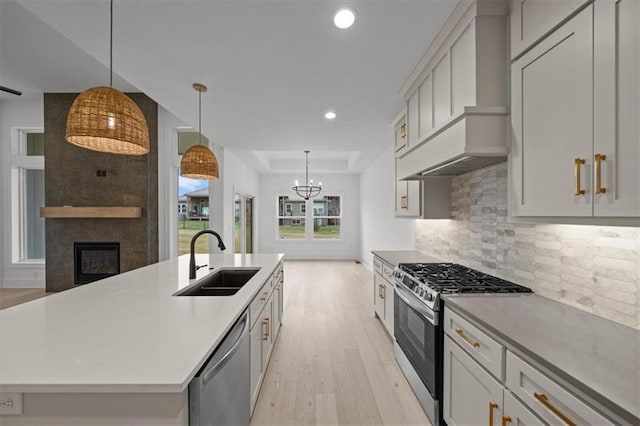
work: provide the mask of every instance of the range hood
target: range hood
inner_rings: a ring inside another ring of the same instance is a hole
[[[398,179],[409,180],[422,179],[429,176],[454,176],[506,160],[508,154],[509,116],[506,108],[498,107],[465,107],[464,112],[438,131],[423,140],[397,159],[397,171]]]

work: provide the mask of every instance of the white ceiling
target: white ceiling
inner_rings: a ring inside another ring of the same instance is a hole
[[[195,81],[208,85],[209,91],[203,95],[203,133],[215,143],[233,150],[262,172],[291,172],[304,168],[304,149],[310,149],[310,168],[316,166],[328,172],[360,172],[391,143],[392,133],[389,124],[402,108],[403,102],[397,92],[455,5],[453,0],[114,0],[114,69],[123,79],[116,78],[113,85],[122,91],[137,90],[144,92],[189,125],[197,126],[197,94],[191,87]],[[90,86],[107,84],[109,0],[14,0],[0,0],[0,84],[28,92],[58,92],[81,91]],[[332,15],[342,5],[356,9],[358,18],[352,29],[340,30],[332,25]],[[328,122],[323,113],[333,109],[339,116]]]

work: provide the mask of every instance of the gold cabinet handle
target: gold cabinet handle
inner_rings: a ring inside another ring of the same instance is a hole
[[[601,169],[602,161],[606,160],[606,155],[600,154],[595,154],[595,184],[596,188],[595,193],[598,194],[602,194],[606,193],[606,188],[602,187],[602,178]]]
[[[260,300],[263,301],[267,300],[268,293],[266,292],[261,296]]]
[[[575,194],[576,196],[583,195],[587,192],[585,190],[581,188],[581,165],[585,163],[585,159],[575,158],[574,163],[574,170],[575,190]]]
[[[502,416],[502,426],[505,426],[512,421],[511,417],[509,416]]]
[[[400,135],[402,139],[406,138],[406,125],[404,122],[400,127]]]
[[[265,331],[262,338],[263,341],[267,341],[269,336],[268,326],[269,324],[269,320],[270,319],[266,318],[262,320],[262,325],[265,326],[266,326]]]
[[[494,409],[498,408],[498,404],[494,402],[490,402],[489,405],[489,426],[493,426],[494,422]]]
[[[576,424],[572,421],[569,418],[553,405],[549,402],[548,397],[544,394],[534,393],[534,397],[544,406],[555,415],[567,424],[567,426],[575,426]]]
[[[381,299],[385,299],[385,286],[383,285],[381,285]]]
[[[455,331],[458,335],[470,345],[475,348],[479,348],[480,347],[480,343],[476,341],[471,340],[470,338],[465,335],[464,330],[463,330],[459,328],[455,329]]]

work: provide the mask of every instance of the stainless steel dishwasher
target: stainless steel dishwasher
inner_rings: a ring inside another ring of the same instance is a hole
[[[221,343],[189,385],[189,426],[218,426],[237,425],[248,426],[250,418],[250,349],[248,312],[246,310],[228,333]]]

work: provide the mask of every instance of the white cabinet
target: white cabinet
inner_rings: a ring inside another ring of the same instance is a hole
[[[564,216],[579,217],[602,216],[640,217],[640,194],[638,190],[640,150],[638,142],[640,118],[638,73],[640,69],[638,59],[640,42],[636,23],[640,16],[638,2],[633,0],[611,1],[604,0],[586,7],[518,59],[512,66],[512,118],[513,138],[510,158],[511,178],[511,214],[515,216]]]
[[[511,0],[510,4],[511,8],[510,16],[511,28],[511,59],[515,59],[528,48],[551,31],[559,24],[582,6],[592,0]]]
[[[503,410],[502,404],[503,400],[503,386],[487,372],[464,351],[446,334],[444,344],[444,385],[443,417],[448,426],[454,426],[486,424],[489,419],[488,425],[499,425]]]
[[[393,267],[374,255],[374,275],[373,279],[374,301],[374,314],[380,319],[390,335],[393,336],[394,320],[394,290]]]
[[[417,91],[408,97],[407,104],[407,116],[406,120],[407,136],[407,149],[409,149],[417,144],[419,137],[419,96]]]
[[[443,375],[443,418],[449,426],[475,425],[479,424],[500,425],[546,424],[607,425],[616,423],[598,411],[595,403],[586,403],[587,395],[580,395],[567,391],[568,384],[552,379],[543,372],[529,364],[509,350],[504,350],[505,343],[496,340],[478,326],[445,307],[445,325]],[[489,350],[482,352],[483,346]]]
[[[410,181],[397,179],[397,166],[396,168],[395,213],[396,217],[419,217],[422,211],[422,198],[421,193],[422,187],[420,181]],[[394,122],[395,148],[397,154],[407,149],[411,144],[406,141],[414,131],[416,134],[415,139],[417,139],[417,128],[406,130],[407,126],[404,114],[401,114]]]
[[[598,166],[596,156],[600,156],[600,173],[594,172],[594,216],[640,216],[640,131],[640,32],[639,28],[640,16],[640,2],[636,0],[599,0],[594,5],[595,10],[594,31],[594,140],[592,161],[596,172]]]
[[[512,65],[512,120],[514,135],[512,143],[511,160],[513,183],[512,214],[524,216],[590,216],[592,212],[592,190],[590,177],[593,134],[592,127],[593,95],[593,7],[589,6],[528,52]]]
[[[551,379],[512,353],[507,351],[506,370],[506,385],[512,392],[548,424],[571,423],[578,425],[584,424],[595,425],[607,425],[613,423],[577,397],[566,390]]]
[[[283,310],[282,288],[283,282],[283,270],[281,262],[274,272],[267,280],[250,305],[250,320],[251,324],[250,337],[250,367],[251,412],[253,412],[261,387],[279,328],[282,320]]]

